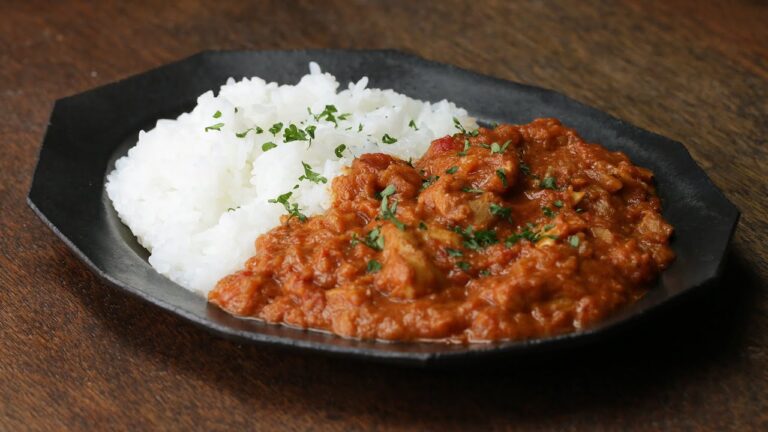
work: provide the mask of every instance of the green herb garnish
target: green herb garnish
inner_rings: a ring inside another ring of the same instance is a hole
[[[298,210],[298,204],[294,203],[289,203],[289,200],[292,195],[292,192],[288,192],[277,197],[278,198],[268,200],[269,203],[277,203],[282,204],[285,208],[289,215],[289,221],[291,217],[296,217],[302,222],[306,221],[307,217]]]
[[[568,244],[573,247],[576,248],[580,245],[580,238],[576,235],[572,235],[568,237]]]
[[[302,161],[302,163],[304,170],[304,175],[299,177],[299,181],[303,180],[307,180],[316,184],[323,183],[327,183],[327,178],[323,177],[318,173],[313,171],[310,165]]]
[[[521,172],[527,176],[531,176],[531,171],[530,167],[526,163],[521,160],[519,162],[519,167]]]
[[[384,238],[379,227],[377,227],[370,231],[367,235],[362,241],[366,245],[372,249],[379,251],[383,250],[384,246]]]
[[[398,141],[397,140],[397,139],[393,137],[392,137],[388,134],[384,134],[382,138],[382,142],[386,144],[392,144]]]
[[[543,214],[548,217],[551,218],[555,217],[556,215],[556,214],[552,209],[547,206],[543,206],[542,209]]]
[[[444,172],[447,174],[455,174],[458,170],[459,169],[458,166],[453,166],[451,167]]]
[[[470,193],[481,194],[485,192],[481,189],[465,187],[463,187],[462,190],[463,192]]]
[[[562,208],[564,205],[563,201],[559,200],[557,200],[553,202],[553,205],[558,208]]]
[[[470,249],[475,250],[489,246],[498,242],[497,236],[494,231],[484,230],[475,231],[472,226],[469,226],[463,230],[461,227],[455,227],[454,231],[461,235],[464,241],[464,246]]]
[[[503,187],[507,187],[507,178],[504,170],[500,169],[497,169],[496,172],[497,176],[500,178]]]
[[[409,122],[408,126],[415,130],[416,131],[420,130],[419,129],[416,124],[414,120],[413,119]]]
[[[556,190],[557,188],[556,180],[554,177],[548,176],[541,180],[540,185],[541,189],[547,189]]]
[[[217,110],[213,115],[213,118],[217,118],[216,119],[221,117],[222,115],[222,113],[221,112]]]
[[[495,142],[491,144],[491,152],[495,154],[501,154],[505,152],[511,142],[512,141],[508,140],[504,144],[500,146],[499,144]]]
[[[266,152],[267,151],[273,148],[277,147],[277,145],[275,143],[271,142],[265,142],[261,147],[262,151]]]
[[[272,133],[273,136],[275,136],[281,131],[283,127],[283,123],[279,122],[273,125],[268,129],[270,133]]]
[[[462,270],[462,271],[467,272],[471,269],[471,265],[468,263],[463,261],[455,263],[457,264],[455,265]]]
[[[210,130],[221,131],[221,129],[224,125],[224,123],[217,123],[215,124],[204,128],[205,132],[207,132]]]
[[[492,215],[497,216],[503,219],[508,219],[511,215],[511,209],[494,203],[490,203],[489,210]]]
[[[455,128],[459,130],[462,134],[474,137],[478,135],[479,134],[479,130],[467,131],[456,117],[455,118],[454,116],[453,121]]]
[[[375,273],[381,270],[382,266],[379,262],[374,259],[372,259],[368,261],[367,266],[367,272],[370,273]]]
[[[543,233],[555,227],[555,225],[551,224],[545,225],[538,231],[534,231],[535,226],[531,223],[527,223],[525,228],[520,232],[509,236],[505,241],[505,246],[510,247],[521,240],[526,240],[532,243],[536,243],[544,238],[558,239],[558,236],[545,234]]]
[[[435,175],[434,176],[428,177],[424,180],[423,180],[421,189],[423,190],[425,189],[435,182],[441,177]]]
[[[396,218],[397,203],[396,201],[389,205],[389,197],[397,191],[394,185],[388,185],[380,194],[381,198],[380,213],[380,219],[385,220],[390,220],[399,230],[404,230],[406,226]]]
[[[310,137],[310,140],[315,138],[315,136],[316,126],[312,125],[305,127],[305,130]]]
[[[335,148],[334,151],[335,155],[340,158],[343,156],[343,153],[346,148],[346,146],[345,144],[341,144]]]
[[[459,250],[450,248],[446,248],[446,251],[449,256],[454,257],[461,257],[463,256],[463,252]]]
[[[352,114],[346,113],[336,116],[338,109],[333,105],[326,105],[324,109],[320,114],[314,115],[308,106],[307,110],[311,116],[312,115],[316,121],[323,120],[328,121],[334,123],[335,127],[338,127],[338,120],[345,120]]]
[[[465,139],[464,142],[464,146],[462,151],[458,153],[458,156],[462,156],[462,157],[467,155],[469,150],[471,146],[469,139]]]
[[[308,141],[307,134],[305,131],[299,128],[294,124],[290,124],[283,132],[284,142],[299,141]]]
[[[249,128],[242,132],[238,133],[235,134],[239,138],[244,138],[248,133],[249,132],[254,130],[255,134],[259,134],[263,133],[263,128],[257,126],[253,128]]]

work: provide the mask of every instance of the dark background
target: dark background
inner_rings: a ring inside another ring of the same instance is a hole
[[[764,1],[431,1],[307,1],[51,2],[0,1],[0,357],[0,430],[112,429],[157,429],[388,430],[393,429],[438,430],[494,429],[539,430],[768,430],[768,235],[768,146],[768,4]],[[215,337],[98,281],[25,205],[25,198],[52,101],[209,49],[397,48],[496,77],[552,88],[644,128],[683,142],[712,179],[743,212],[721,284],[670,308],[641,325],[599,345],[549,355],[452,370],[405,369],[238,345]]]

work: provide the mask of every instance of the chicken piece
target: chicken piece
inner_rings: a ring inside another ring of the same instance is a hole
[[[429,294],[440,284],[441,273],[435,268],[433,262],[419,246],[417,238],[411,233],[397,229],[394,225],[384,225],[381,230],[385,240],[382,256],[382,269],[376,273],[374,283],[377,289],[391,297],[409,300]]]

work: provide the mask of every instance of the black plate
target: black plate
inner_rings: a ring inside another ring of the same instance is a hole
[[[552,349],[599,338],[621,325],[691,290],[717,279],[739,212],[710,181],[681,144],[633,126],[555,92],[492,78],[394,51],[321,51],[205,52],[155,70],[57,101],[43,142],[28,201],[41,218],[90,268],[107,282],[219,334],[243,341],[271,344],[364,358],[414,364],[452,363],[484,357]],[[371,87],[388,88],[432,102],[447,98],[483,121],[526,123],[537,117],[556,117],[580,132],[585,139],[625,153],[637,164],[654,170],[664,207],[664,217],[676,228],[673,243],[677,258],[649,294],[608,321],[586,331],[546,339],[492,344],[451,345],[420,343],[387,343],[349,340],[326,334],[234,318],[155,272],[146,260],[147,254],[117,217],[104,191],[105,176],[116,159],[135,143],[139,129],[151,128],[157,119],[173,117],[193,107],[199,94],[218,87],[228,79],[255,76],[282,83],[294,83],[308,71],[308,61],[317,61],[324,70],[334,74],[342,85],[368,75]]]

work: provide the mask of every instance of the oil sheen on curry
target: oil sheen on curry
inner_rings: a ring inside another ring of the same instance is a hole
[[[652,171],[633,165],[625,155],[588,142],[555,119],[539,119],[527,125],[501,125],[494,128],[464,131],[433,141],[427,153],[418,161],[405,161],[383,154],[363,154],[332,185],[332,207],[324,214],[307,218],[284,216],[281,225],[256,239],[257,254],[248,260],[244,269],[222,279],[210,293],[209,300],[230,313],[298,327],[329,331],[346,337],[400,341],[419,340],[469,342],[539,338],[587,328],[643,296],[647,287],[675,257],[668,244],[673,229],[661,216],[660,201],[654,190]]]

